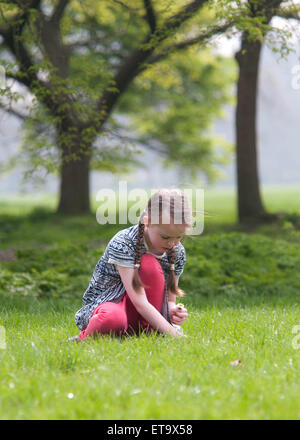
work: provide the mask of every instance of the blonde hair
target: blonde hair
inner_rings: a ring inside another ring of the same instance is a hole
[[[143,218],[145,214],[147,215],[151,224],[161,223],[166,219],[166,224],[170,224],[172,222],[176,224],[180,223],[188,228],[192,227],[192,212],[190,208],[188,198],[181,189],[170,189],[164,188],[155,192],[148,201],[147,207],[143,212],[140,217],[138,225],[138,232],[136,248],[135,266],[133,280],[133,288],[136,290],[142,287],[147,288],[141,280],[138,271],[140,265],[142,254],[142,245],[144,238],[144,232],[145,226]],[[167,282],[167,289],[176,295],[181,297],[185,294],[183,290],[179,289],[176,285],[176,280],[174,271],[175,267],[175,251],[174,247],[167,252],[167,254],[170,265],[170,273]]]

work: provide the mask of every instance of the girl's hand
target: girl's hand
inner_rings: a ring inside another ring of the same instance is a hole
[[[185,320],[188,316],[188,312],[187,311],[184,307],[180,309],[179,310],[175,304],[172,308],[171,306],[169,310],[170,315],[170,319],[172,323],[179,325],[183,324]]]

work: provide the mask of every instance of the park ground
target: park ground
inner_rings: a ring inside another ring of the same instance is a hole
[[[276,223],[248,229],[236,226],[235,196],[232,190],[210,190],[205,192],[205,209],[207,213],[203,234],[182,239],[187,255],[187,263],[179,285],[187,293],[183,301],[189,311],[189,318],[184,325],[185,338],[174,339],[169,336],[144,335],[120,339],[104,336],[81,343],[66,343],[68,337],[78,333],[73,315],[81,306],[81,300],[95,266],[110,238],[120,229],[120,225],[98,225],[95,215],[68,218],[54,214],[56,197],[27,196],[0,197],[0,379],[0,419],[9,419],[299,419],[300,370],[300,326],[300,187],[263,187],[263,198],[268,212],[282,212],[282,218]],[[93,202],[94,213],[98,202]]]

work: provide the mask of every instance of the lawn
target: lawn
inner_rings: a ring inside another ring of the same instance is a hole
[[[121,228],[117,225],[103,226],[96,223],[95,215],[70,218],[54,215],[55,197],[39,198],[25,197],[0,199],[0,323],[5,329],[6,348],[0,349],[0,419],[284,419],[299,419],[299,383],[300,353],[293,328],[300,323],[300,226],[299,188],[263,188],[264,201],[270,212],[287,212],[278,224],[264,226],[248,232],[235,225],[235,198],[231,191],[210,190],[205,193],[205,210],[212,216],[206,218],[204,232],[201,236],[187,237],[183,241],[187,254],[187,263],[179,285],[187,292],[184,300],[190,315],[183,328],[188,338],[176,339],[166,336],[144,336],[119,339],[106,336],[79,344],[66,342],[67,337],[78,333],[74,320],[74,312],[81,307],[81,299],[96,263],[102,254],[109,239]]]

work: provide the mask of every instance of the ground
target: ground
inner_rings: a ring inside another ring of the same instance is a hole
[[[6,348],[0,348],[0,419],[282,419],[299,419],[299,392],[300,344],[297,327],[300,323],[300,271],[299,188],[287,188],[285,192],[276,188],[264,192],[265,203],[270,212],[287,212],[278,224],[263,226],[249,232],[235,225],[234,195],[229,191],[207,191],[205,209],[212,217],[206,217],[204,233],[200,236],[184,239],[187,255],[187,263],[179,285],[187,293],[183,301],[191,314],[183,329],[188,338],[177,339],[167,336],[142,336],[119,339],[107,336],[81,343],[67,343],[66,338],[78,333],[74,320],[74,313],[81,305],[81,299],[95,265],[112,235],[119,230],[118,225],[99,226],[94,215],[68,219],[54,214],[55,199],[0,199],[0,284],[1,306],[0,325],[4,328]]]

